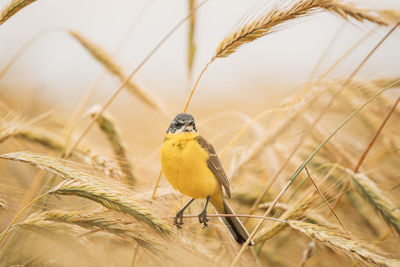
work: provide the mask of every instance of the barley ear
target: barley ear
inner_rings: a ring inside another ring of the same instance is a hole
[[[168,226],[150,212],[137,204],[137,200],[132,197],[128,194],[125,194],[112,188],[108,188],[98,183],[92,183],[89,181],[84,181],[68,180],[61,183],[48,192],[49,194],[72,195],[89,199],[102,205],[108,209],[117,211],[131,216],[145,223],[158,232],[163,234],[167,234],[171,232]]]
[[[70,30],[69,33],[100,63],[112,74],[117,77],[118,77],[121,82],[125,81],[127,77],[120,66],[116,63],[114,61],[111,56],[104,51],[101,47],[95,44],[83,36],[79,33],[75,31]],[[130,80],[126,85],[127,91],[136,97],[149,106],[158,110],[161,110],[161,106],[158,99],[157,100],[148,93],[139,85],[135,81]]]
[[[282,9],[276,6],[271,9],[264,15],[255,19],[249,23],[241,26],[225,37],[219,44],[214,57],[219,58],[227,57],[236,51],[242,45],[253,41],[272,32],[276,31],[278,27],[292,20],[325,10],[327,10],[338,14],[346,20],[350,17],[359,21],[365,20],[380,25],[388,25],[388,22],[378,17],[372,15],[366,10],[362,10],[348,4],[341,4],[333,0],[300,0],[291,5]]]
[[[8,3],[3,5],[1,8],[0,13],[0,25],[7,21],[10,18],[23,8],[28,5],[36,1],[37,0],[10,0],[12,1],[8,1]]]
[[[101,130],[107,138],[110,143],[115,155],[116,155],[119,165],[129,184],[133,185],[137,182],[137,178],[135,177],[133,172],[133,168],[126,154],[126,149],[125,144],[122,139],[120,132],[114,120],[111,115],[104,111],[98,117],[97,122]],[[100,107],[95,107],[89,112],[92,117],[100,111]]]
[[[316,240],[321,244],[336,250],[346,252],[344,253],[350,257],[355,257],[363,261],[383,266],[400,266],[400,261],[396,259],[390,259],[375,253],[376,248],[371,248],[364,246],[359,242],[348,238],[337,233],[327,228],[304,222],[300,221],[293,221],[288,221],[288,225],[292,228],[299,231],[312,238]]]
[[[360,194],[373,208],[378,214],[380,214],[389,227],[393,227],[400,236],[400,220],[393,214],[394,206],[389,199],[387,199],[383,193],[372,180],[368,178],[365,174],[361,173],[355,173],[352,171],[347,169],[346,171],[351,175],[351,178],[357,190]]]
[[[89,199],[99,203],[109,209],[118,211],[131,216],[146,223],[151,227],[161,233],[170,233],[169,227],[149,211],[140,205],[140,201],[132,196],[136,193],[125,186],[127,185],[122,184],[115,180],[111,181],[103,178],[94,176],[84,171],[68,166],[66,162],[59,159],[31,153],[23,152],[17,152],[0,155],[0,158],[28,163],[38,168],[43,169],[57,175],[66,180],[55,187],[47,193],[67,195],[75,195]]]
[[[64,225],[67,224],[76,226],[93,231],[100,231],[107,232],[114,235],[137,242],[141,246],[150,251],[157,252],[159,251],[154,249],[153,242],[143,234],[142,235],[143,230],[129,222],[107,217],[107,215],[103,212],[70,211],[66,210],[50,210],[48,211],[37,212],[32,214],[22,222],[14,226],[19,226],[26,227],[30,225],[47,228],[47,224],[58,225],[61,229],[65,227]]]

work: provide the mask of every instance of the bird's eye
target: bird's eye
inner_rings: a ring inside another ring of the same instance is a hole
[[[180,127],[184,124],[183,123],[178,121],[175,123],[176,127]]]

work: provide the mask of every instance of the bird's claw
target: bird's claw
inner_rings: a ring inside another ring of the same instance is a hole
[[[175,215],[174,220],[174,226],[175,224],[177,228],[180,229],[182,228],[183,222],[183,212],[180,211]]]
[[[206,210],[204,210],[198,215],[199,221],[199,222],[204,224],[204,227],[202,228],[206,228],[208,227],[208,223],[206,223],[210,220],[207,217],[207,215]]]

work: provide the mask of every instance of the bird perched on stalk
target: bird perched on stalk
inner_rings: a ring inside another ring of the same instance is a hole
[[[234,214],[234,212],[228,203],[225,197],[231,198],[231,191],[228,179],[213,146],[202,137],[197,131],[194,118],[191,114],[183,113],[177,115],[171,122],[169,127],[161,149],[161,163],[163,172],[169,182],[175,189],[192,198],[176,215],[174,219],[174,224],[181,229],[183,222],[183,214],[186,208],[196,199],[206,199],[204,210],[198,215],[200,223],[204,224],[204,228],[208,226],[207,208],[210,201],[219,214]],[[241,222],[238,217],[223,217],[222,220],[235,240],[242,245],[250,236]]]

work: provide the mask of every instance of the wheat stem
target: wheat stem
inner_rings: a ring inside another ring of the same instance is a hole
[[[106,136],[111,145],[112,148],[116,156],[121,170],[130,185],[133,185],[137,183],[137,178],[134,174],[132,165],[129,160],[126,154],[126,149],[120,133],[111,115],[104,112],[99,116],[97,121],[99,126],[101,130]],[[94,117],[97,112],[97,106],[91,110],[90,115]]]
[[[95,123],[102,112],[110,106],[110,105],[119,94],[122,90],[129,82],[131,79],[142,67],[153,55],[176,30],[201,6],[208,0],[206,0],[201,3],[188,15],[174,26],[161,40],[150,52],[133,71],[129,74],[119,87],[114,93],[106,102],[102,107],[100,111],[96,115],[89,123],[80,135],[78,139],[74,143],[68,151],[67,149],[66,155],[70,155],[71,153],[87,134],[91,128]]]
[[[385,117],[372,139],[370,141],[359,160],[357,164],[354,168],[354,172],[357,173],[360,167],[368,153],[383,129],[389,119],[395,110],[400,101],[400,97],[399,96],[394,104],[388,113]],[[345,185],[342,189],[333,206],[333,209],[338,205],[343,195],[347,190],[349,186],[350,182],[350,180],[348,180]]]
[[[350,236],[348,232],[339,218],[329,203],[329,202],[320,190],[312,178],[309,172],[307,167],[305,167],[306,172],[308,176],[308,177],[317,191],[318,191],[319,195],[321,196],[328,207],[333,215],[335,216],[336,220],[337,220],[348,237],[350,237]]]
[[[351,257],[354,256],[361,260],[383,266],[400,266],[400,261],[396,259],[389,259],[374,253],[375,249],[362,246],[359,242],[338,234],[330,230],[323,227],[308,223],[300,221],[292,221],[288,221],[288,225],[292,228],[299,231],[312,238],[318,240],[321,244],[325,246],[343,251]]]
[[[264,216],[268,216],[276,204],[281,197],[287,190],[297,177],[300,173],[306,166],[322,148],[332,137],[336,135],[336,133],[340,130],[356,115],[366,106],[372,101],[395,84],[399,83],[400,81],[399,79],[398,81],[381,90],[371,98],[362,105],[349,116],[329,135],[311,154],[301,165],[295,172],[288,181],[274,200],[270,207],[264,214]],[[245,243],[243,244],[241,249],[232,263],[231,267],[235,266],[238,262],[240,257],[248,246],[250,242],[263,224],[263,220],[257,224],[257,225]]]
[[[37,201],[48,194],[48,192],[47,192],[43,194],[38,196],[32,200],[21,209],[15,216],[4,231],[2,233],[0,237],[0,245],[2,241],[11,228],[15,223],[20,216],[32,205]]]

